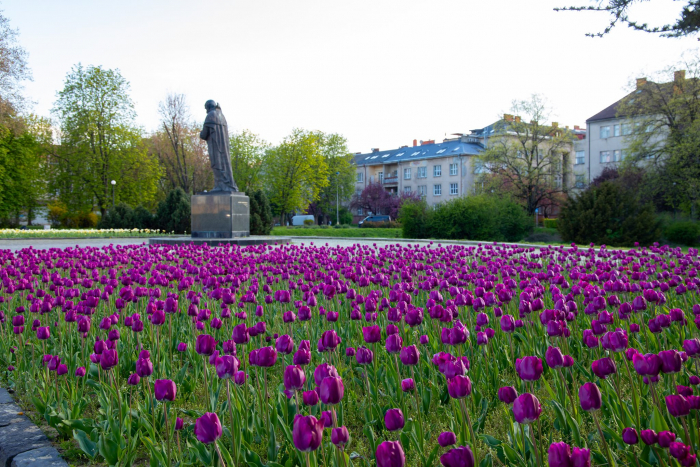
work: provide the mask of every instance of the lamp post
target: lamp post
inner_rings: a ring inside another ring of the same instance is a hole
[[[114,180],[111,181],[112,189],[112,209],[114,209],[115,205],[115,191],[116,181]]]
[[[336,225],[339,225],[339,179],[338,181],[339,172],[336,172],[336,189],[337,187],[336,194],[337,194],[336,201]]]

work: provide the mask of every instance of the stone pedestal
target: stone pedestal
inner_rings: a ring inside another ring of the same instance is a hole
[[[235,192],[231,193],[217,193],[193,195],[191,199],[191,220],[192,238],[207,238],[216,239],[240,237],[248,237],[250,233],[250,213],[249,198],[242,192]]]

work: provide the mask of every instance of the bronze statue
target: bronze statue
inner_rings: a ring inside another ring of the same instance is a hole
[[[219,105],[213,100],[208,100],[205,104],[205,108],[207,112],[207,116],[205,120],[203,129],[200,134],[200,138],[207,141],[210,161],[212,169],[214,173],[215,187],[209,192],[237,192],[238,188],[233,178],[230,159],[229,138],[227,123]]]

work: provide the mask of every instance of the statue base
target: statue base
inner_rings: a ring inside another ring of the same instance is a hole
[[[206,194],[196,195],[191,196],[191,238],[224,239],[250,236],[250,211],[249,198],[242,192],[214,192]]]

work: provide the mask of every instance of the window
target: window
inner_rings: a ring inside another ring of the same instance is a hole
[[[427,193],[427,185],[417,186],[417,191],[420,196],[425,196]]]
[[[477,174],[486,173],[487,171],[485,165],[481,162],[474,162],[474,173]]]
[[[383,183],[384,179],[384,173],[382,172],[378,172],[378,180],[380,184]]]
[[[410,180],[411,178],[411,168],[405,168],[404,171],[404,179],[406,180]]]
[[[434,195],[438,196],[442,194],[441,184],[435,184],[434,187]]]
[[[615,124],[613,127],[613,136],[618,137],[616,136],[621,136],[620,130],[620,126],[619,124]]]
[[[450,164],[450,174],[451,176],[458,175],[458,164],[454,163],[455,164]]]
[[[402,152],[395,155],[397,156],[394,157],[399,157],[405,154],[406,153]]]
[[[382,155],[382,158],[386,158],[390,156],[392,154],[388,153],[384,155]]]
[[[412,191],[410,186],[406,186],[405,188],[404,186],[404,193],[408,194],[412,193],[410,192]]]
[[[440,177],[441,175],[441,165],[434,165],[433,168],[433,176],[436,177]]]
[[[602,139],[610,137],[610,126],[604,126],[600,127],[600,138]]]
[[[630,135],[632,132],[632,126],[628,123],[623,123],[621,129],[622,127],[622,135],[625,136]]]
[[[364,173],[362,172],[358,172],[357,175],[357,182],[359,183],[364,182]]]
[[[614,162],[618,162],[622,160],[621,150],[614,150],[613,153],[613,160]]]
[[[450,195],[458,195],[459,193],[458,183],[451,183],[450,186]]]
[[[610,155],[610,151],[601,151],[600,154],[600,163],[606,163],[611,162]]]
[[[427,168],[425,167],[418,167],[417,170],[417,178],[426,178],[427,176]]]
[[[576,165],[581,165],[585,163],[585,151],[576,151],[575,156],[576,157],[575,162]]]
[[[420,151],[415,151],[417,152],[413,152],[410,156],[415,156],[420,154]]]
[[[585,183],[585,176],[582,174],[575,176],[575,188],[583,188]]]
[[[441,154],[445,152],[446,150],[446,148],[444,148],[436,152],[436,154]]]
[[[359,215],[363,215],[363,208],[358,208],[357,210],[357,214]]]

